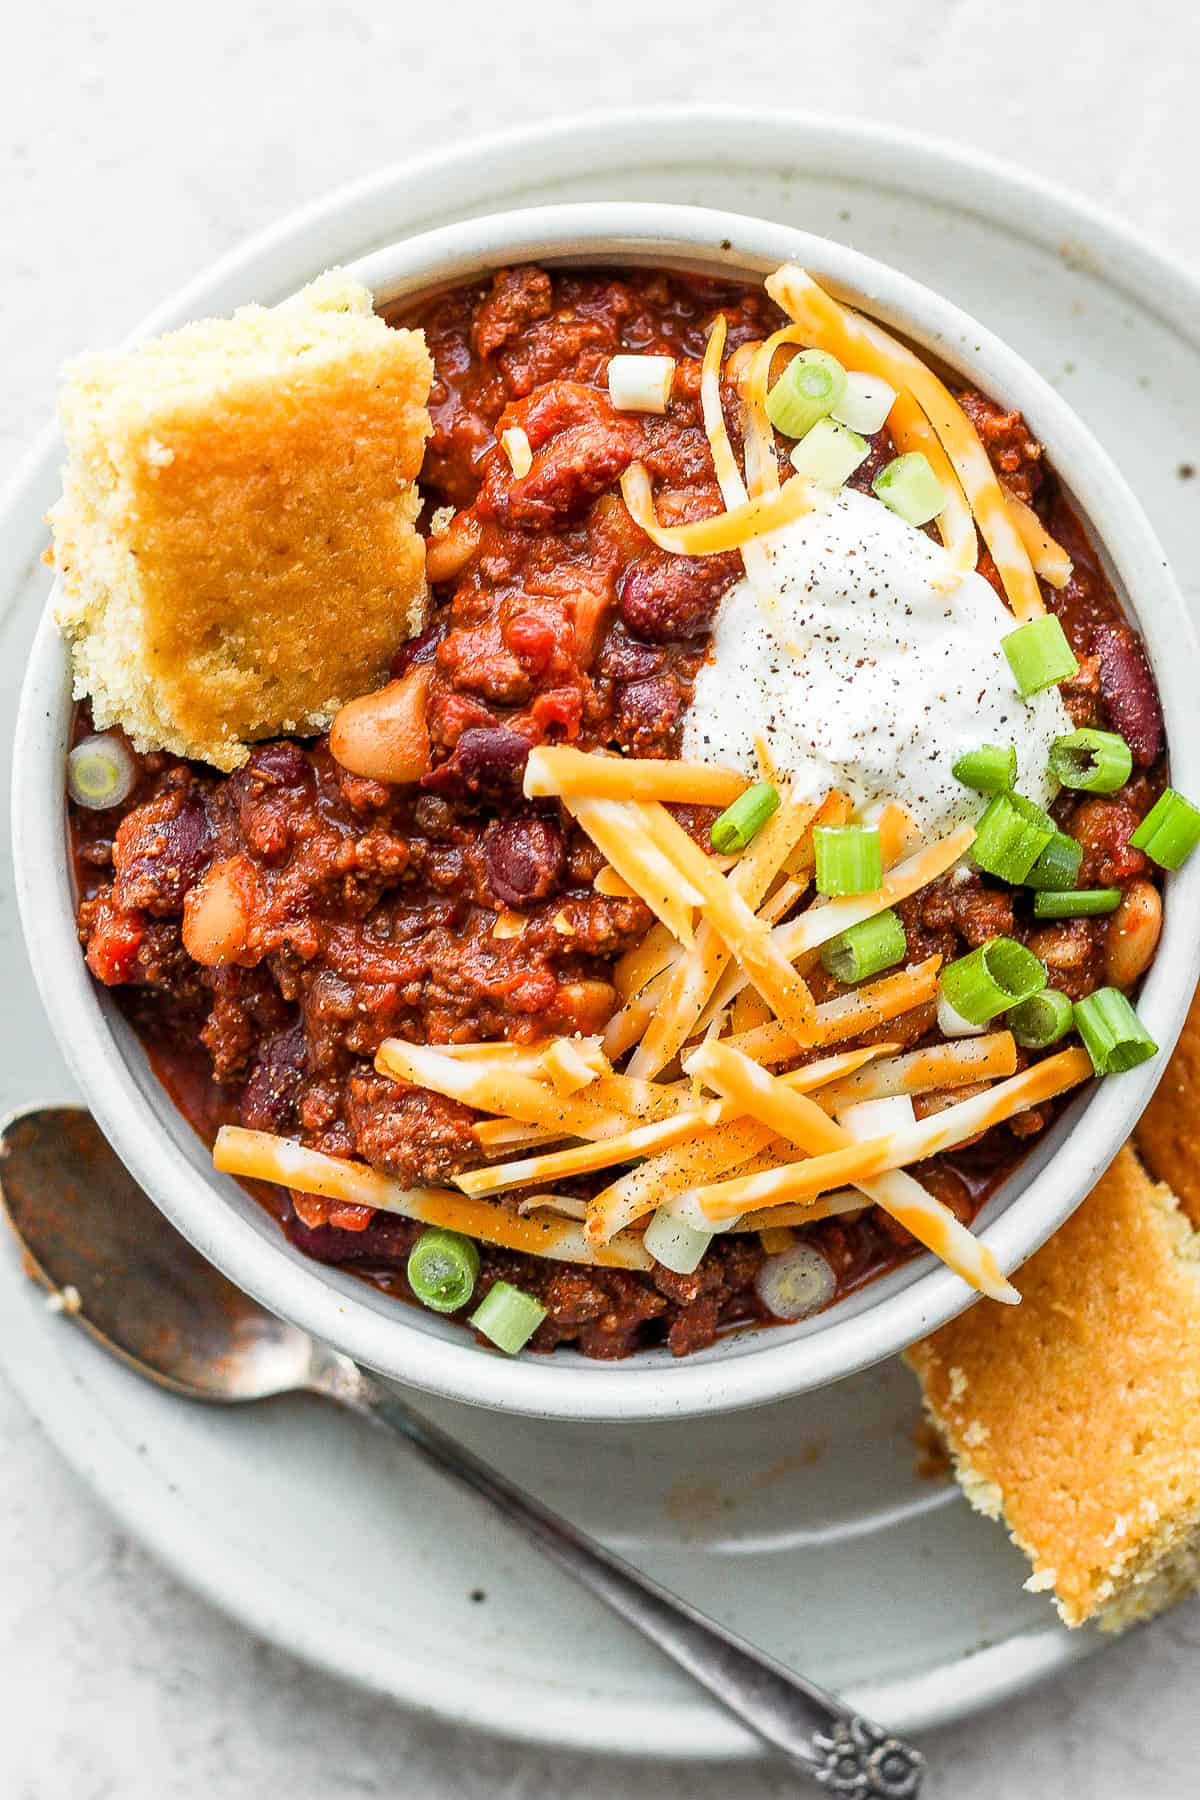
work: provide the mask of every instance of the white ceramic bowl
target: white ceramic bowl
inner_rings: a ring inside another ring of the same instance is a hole
[[[870,1285],[815,1320],[739,1333],[681,1362],[658,1350],[614,1365],[591,1362],[570,1351],[511,1359],[477,1346],[459,1326],[388,1299],[347,1274],[302,1257],[236,1183],[213,1173],[206,1151],[150,1072],[137,1039],[86,970],[75,935],[64,831],[63,773],[72,712],[67,655],[48,615],[31,652],[15,740],[13,820],[18,897],[31,961],[50,1019],[89,1104],[115,1149],[175,1225],[222,1270],[271,1309],[386,1375],[462,1401],[543,1416],[593,1420],[680,1417],[753,1405],[826,1384],[896,1352],[963,1309],[974,1297],[959,1279],[927,1256]],[[352,267],[383,307],[513,262],[660,263],[698,271],[756,275],[792,260],[992,395],[1022,409],[1104,551],[1118,591],[1146,639],[1165,711],[1174,783],[1200,794],[1200,725],[1190,691],[1198,656],[1193,626],[1149,522],[1115,466],[1053,389],[982,326],[917,282],[844,246],[768,222],[699,208],[621,203],[571,205],[472,219],[379,250]],[[1199,856],[1167,882],[1166,929],[1138,1006],[1161,1054],[1131,1073],[1095,1085],[1072,1104],[985,1208],[978,1225],[1006,1271],[1017,1267],[1074,1209],[1123,1142],[1148,1098],[1180,1027],[1200,967],[1200,939],[1192,926],[1200,896]]]

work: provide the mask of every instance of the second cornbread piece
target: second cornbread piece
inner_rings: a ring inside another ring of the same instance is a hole
[[[202,320],[126,352],[85,356],[68,369],[59,407],[68,451],[63,497],[50,514],[62,591],[57,617],[73,649],[76,698],[90,697],[96,726],[122,725],[139,749],[164,748],[230,770],[245,760],[251,739],[323,728],[341,703],[378,684],[400,642],[420,628],[425,598],[424,544],[414,525],[420,502],[415,484],[430,426],[427,404],[433,369],[420,332],[392,330],[374,313],[367,289],[334,270],[277,307],[245,306],[230,319]]]
[[[1185,1213],[1200,1229],[1200,990],[1192,1002],[1185,1024],[1160,1082],[1135,1129],[1133,1140],[1148,1170],[1176,1194]]]
[[[923,1385],[926,1407],[952,1453],[960,1483],[977,1509],[1003,1522],[1035,1566],[1029,1587],[1049,1590],[1069,1626],[1094,1618],[1104,1630],[1118,1630],[1157,1611],[1200,1581],[1200,1238],[1168,1188],[1151,1180],[1133,1151],[1126,1148],[1077,1212],[1019,1274],[1023,1305],[1005,1310],[983,1302],[907,1353]]]

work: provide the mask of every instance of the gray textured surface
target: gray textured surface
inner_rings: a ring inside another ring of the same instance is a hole
[[[779,36],[710,0],[654,0],[639,12],[578,7],[552,25],[543,6],[460,0],[453,10],[395,5],[211,1],[201,10],[118,0],[99,10],[48,0],[7,23],[0,81],[4,214],[0,259],[6,405],[0,413],[0,477],[47,414],[55,366],[83,341],[109,341],[194,270],[285,210],[385,161],[483,129],[592,106],[674,100],[813,101],[956,136],[1050,174],[1121,211],[1179,254],[1200,258],[1200,214],[1194,200],[1196,16],[1165,0],[987,4],[982,0],[842,0],[822,19],[815,9],[770,9],[819,72],[788,79]],[[464,1737],[338,1687],[248,1638],[186,1593],[118,1534],[4,1388],[0,1390],[0,1719],[0,1793],[13,1800],[232,1800],[286,1789],[292,1800],[363,1794],[529,1799],[559,1790],[624,1800],[676,1795],[712,1800],[730,1788],[729,1774],[601,1764]],[[1066,1794],[1104,1800],[1151,1792],[1171,1800],[1195,1793],[1200,1724],[1194,1700],[1200,1607],[1194,1603],[1037,1696],[932,1739],[932,1795],[987,1800]],[[766,1770],[735,1777],[750,1800],[795,1790]],[[579,31],[585,18],[600,47],[585,56]]]

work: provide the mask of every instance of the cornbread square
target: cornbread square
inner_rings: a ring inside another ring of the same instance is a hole
[[[67,368],[59,409],[68,451],[63,495],[50,514],[62,596],[56,616],[73,649],[75,697],[90,697],[96,726],[122,725],[139,749],[164,748],[230,770],[246,760],[248,740],[324,728],[341,703],[377,684],[398,644],[421,627],[425,603],[424,544],[414,525],[420,502],[415,484],[428,434],[432,366],[421,332],[390,329],[373,311],[370,292],[334,269],[277,307],[242,307],[232,318],[200,321],[126,352],[85,355]]]
[[[1200,1228],[1200,995],[1198,991],[1162,1078],[1134,1131],[1134,1142],[1148,1170],[1177,1194],[1182,1210]]]
[[[1092,1619],[1112,1632],[1153,1614],[1200,1582],[1200,1238],[1168,1188],[1151,1180],[1132,1149],[1125,1148],[1082,1207],[1020,1272],[1023,1304],[1005,1309],[985,1300],[907,1353],[922,1384],[926,1408],[952,1453],[959,1481],[974,1507],[1005,1525],[1034,1566],[1028,1587],[1052,1592],[1062,1618],[1073,1627]]]

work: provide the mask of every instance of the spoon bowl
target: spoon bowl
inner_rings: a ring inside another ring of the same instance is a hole
[[[27,1271],[71,1310],[80,1296],[79,1324],[96,1340],[155,1383],[194,1398],[219,1403],[248,1402],[315,1385],[329,1359],[307,1335],[261,1308],[194,1250],[147,1197],[109,1147],[91,1116],[77,1107],[52,1106],[31,1110],[10,1121],[3,1134],[2,1194],[9,1221],[24,1248]]]

